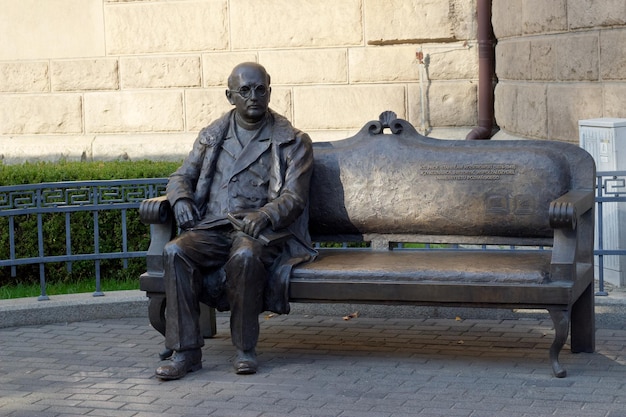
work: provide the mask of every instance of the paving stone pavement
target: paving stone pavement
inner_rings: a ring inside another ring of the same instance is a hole
[[[546,314],[516,319],[406,318],[381,318],[361,316],[344,321],[343,317],[300,313],[283,316],[262,315],[259,347],[260,373],[241,377],[232,373],[231,362],[234,351],[230,341],[227,314],[218,314],[218,334],[203,347],[203,369],[177,381],[162,382],[154,377],[154,370],[160,363],[157,354],[162,346],[163,337],[151,328],[146,317],[113,318],[76,322],[0,328],[0,416],[14,417],[51,416],[206,416],[279,417],[284,416],[359,417],[450,416],[477,417],[504,416],[591,416],[614,417],[626,416],[626,322],[623,317],[604,324],[597,329],[597,351],[592,354],[571,354],[568,344],[561,354],[561,361],[568,371],[568,378],[553,378],[548,359],[548,350],[553,338],[552,324]]]

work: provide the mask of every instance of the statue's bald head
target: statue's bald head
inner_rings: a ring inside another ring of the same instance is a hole
[[[230,104],[235,106],[235,110],[240,119],[249,123],[255,123],[264,118],[269,108],[270,97],[271,95],[270,78],[263,66],[253,62],[246,62],[236,66],[232,72],[228,79],[228,88],[225,93]]]
[[[249,71],[254,71],[262,74],[266,81],[266,84],[269,88],[270,82],[270,76],[262,65],[254,62],[244,62],[234,67],[228,79],[228,89],[236,89],[238,86],[238,82],[240,79],[242,74]]]

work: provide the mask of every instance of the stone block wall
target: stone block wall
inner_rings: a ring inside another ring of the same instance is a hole
[[[498,41],[496,49],[496,69],[498,82],[495,93],[495,114],[497,123],[502,130],[513,135],[578,143],[578,120],[605,117],[626,118],[626,2],[622,0],[507,0],[493,2],[493,27]]]
[[[348,136],[385,110],[392,110],[429,134],[462,138],[476,123],[478,61],[476,43],[475,0],[183,0],[0,0],[0,145],[0,158],[5,164],[37,159],[180,159],[185,156],[199,129],[231,107],[224,97],[226,79],[235,64],[253,60],[267,67],[273,87],[271,106],[319,141]],[[420,50],[425,57],[422,64],[415,55]]]

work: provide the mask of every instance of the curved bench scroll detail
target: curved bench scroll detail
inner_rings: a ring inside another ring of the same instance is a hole
[[[397,118],[397,114],[392,111],[388,110],[383,112],[379,115],[379,120],[370,122],[366,124],[367,131],[372,135],[376,135],[383,134],[384,129],[389,128],[393,134],[398,135],[405,133],[418,134],[413,126],[405,120]]]
[[[576,229],[577,223],[577,216],[576,207],[570,202],[564,202],[559,200],[551,202],[549,209],[549,213],[550,225],[554,228],[567,228]]]
[[[171,210],[170,204],[165,196],[158,197],[147,199],[141,202],[139,210],[140,219],[145,224],[164,224],[170,220]]]

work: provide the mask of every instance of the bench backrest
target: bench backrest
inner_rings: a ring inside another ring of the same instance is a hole
[[[549,203],[570,190],[592,190],[595,168],[593,160],[587,152],[575,145],[551,141],[494,141],[439,140],[422,136],[406,121],[396,118],[394,113],[384,112],[379,121],[370,122],[353,137],[338,141],[314,143],[315,162],[310,197],[310,227],[312,235],[373,234],[401,234],[524,237],[544,238],[552,236],[548,215]],[[385,133],[386,127],[391,128],[391,133]]]

